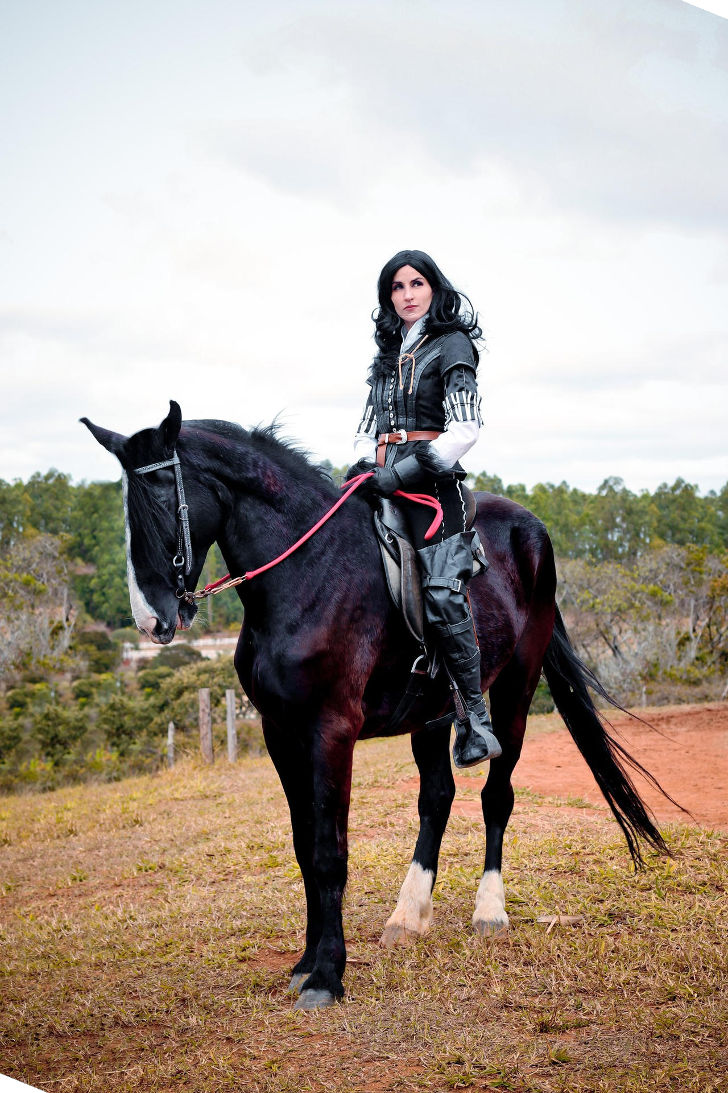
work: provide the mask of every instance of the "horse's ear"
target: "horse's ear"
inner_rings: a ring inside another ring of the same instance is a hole
[[[103,428],[94,424],[87,418],[83,416],[80,420],[90,431],[99,443],[110,452],[120,459],[126,442],[127,438],[120,434]]]
[[[168,415],[159,427],[162,433],[165,446],[168,450],[174,448],[179,434],[182,422],[182,413],[179,405],[175,400],[170,400],[170,410]]]

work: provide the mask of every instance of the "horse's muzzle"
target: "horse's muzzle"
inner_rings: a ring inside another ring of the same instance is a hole
[[[139,631],[147,636],[155,644],[165,645],[170,643],[174,638],[177,628],[177,620],[172,624],[165,626],[160,625],[160,620],[155,617],[150,617],[146,622],[146,626],[138,626]]]
[[[165,645],[171,643],[175,635],[177,628],[177,621],[174,622],[167,626],[161,626],[158,619],[154,632],[150,636],[155,643]]]

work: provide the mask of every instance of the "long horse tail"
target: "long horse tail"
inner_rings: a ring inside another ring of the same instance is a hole
[[[670,851],[649,810],[641,798],[628,772],[628,768],[642,776],[667,798],[672,800],[655,779],[611,734],[596,710],[589,691],[589,687],[611,705],[625,712],[624,708],[612,698],[594,674],[577,656],[571,644],[561,615],[557,606],[553,634],[543,663],[543,671],[557,709],[594,776],[601,791],[624,834],[635,868],[643,866],[640,839],[644,841],[658,852],[669,855]]]

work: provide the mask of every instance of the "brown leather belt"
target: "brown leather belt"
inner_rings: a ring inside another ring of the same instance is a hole
[[[402,429],[392,432],[379,435],[377,443],[377,465],[384,466],[385,461],[386,447],[389,443],[399,445],[411,442],[427,440],[433,440],[442,434],[438,431],[428,430],[420,430],[406,431]]]

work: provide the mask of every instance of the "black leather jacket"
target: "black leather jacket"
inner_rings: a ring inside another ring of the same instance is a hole
[[[399,431],[428,430],[443,432],[452,421],[480,420],[474,355],[471,342],[463,332],[423,339],[412,353],[403,354],[391,369],[375,368],[376,375],[369,380],[371,387],[358,433],[377,437],[383,433]],[[413,441],[401,444],[388,444],[384,464],[391,466],[417,450],[422,455],[423,445]],[[450,471],[461,479],[466,474],[457,462]]]

